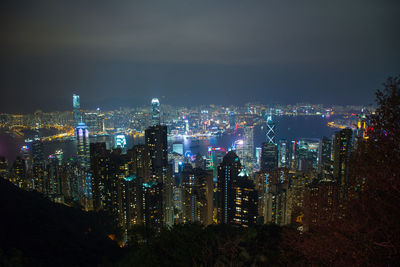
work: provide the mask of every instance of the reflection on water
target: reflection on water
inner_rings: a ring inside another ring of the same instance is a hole
[[[278,139],[296,140],[302,138],[320,138],[324,136],[331,137],[335,130],[327,126],[328,119],[314,116],[299,116],[295,117],[287,116],[282,116],[275,119],[277,131],[276,135]],[[199,140],[197,139],[178,137],[171,137],[168,139],[170,150],[172,150],[172,143],[183,143],[184,153],[189,151],[194,155],[198,153],[205,155],[209,146],[216,147],[221,147],[228,149],[237,138],[235,134],[224,134],[222,135]],[[0,156],[5,156],[11,164],[19,153],[20,146],[24,145],[24,138],[14,138],[3,129],[0,132]],[[75,142],[71,140],[65,141],[46,142],[44,148],[45,155],[53,154],[58,149],[64,150],[64,158],[70,158],[76,154],[76,147]],[[259,125],[254,128],[254,137],[255,147],[259,147],[265,140],[266,132],[266,128]],[[127,149],[135,145],[144,143],[144,137],[134,137],[127,135]],[[109,149],[113,142],[111,135],[91,138],[91,142],[106,142]]]

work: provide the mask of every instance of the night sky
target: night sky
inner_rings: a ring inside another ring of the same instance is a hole
[[[163,103],[178,105],[219,104],[235,104],[242,105],[250,101],[257,101],[261,103],[288,103],[305,102],[331,104],[373,104],[374,92],[388,76],[400,73],[400,0],[272,1],[189,1],[150,1],[2,1],[0,3],[0,112],[32,112],[39,109],[44,111],[72,109],[72,93],[80,93],[82,109],[101,108],[105,109],[148,104],[152,97],[159,97]]]

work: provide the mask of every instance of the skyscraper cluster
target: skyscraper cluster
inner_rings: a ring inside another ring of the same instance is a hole
[[[76,155],[69,159],[63,158],[63,151],[59,150],[47,157],[44,156],[43,140],[36,138],[21,148],[21,155],[8,170],[6,159],[0,158],[0,173],[21,188],[39,191],[57,202],[80,206],[86,210],[105,211],[115,217],[117,223],[126,231],[135,224],[141,224],[153,228],[170,227],[176,223],[197,222],[207,225],[214,223],[230,224],[245,227],[257,224],[274,223],[281,225],[298,223],[303,230],[317,224],[323,212],[333,210],[347,196],[350,153],[354,142],[352,129],[344,129],[335,133],[333,138],[312,139],[306,138],[295,140],[278,139],[277,126],[271,111],[261,118],[266,135],[259,147],[255,147],[255,130],[260,121],[254,120],[257,109],[251,109],[250,118],[246,121],[231,110],[227,113],[229,121],[226,131],[232,134],[240,133],[232,148],[209,147],[206,155],[198,154],[192,155],[180,141],[174,141],[169,148],[168,137],[172,130],[162,123],[160,100],[153,98],[147,114],[147,126],[144,132],[144,142],[126,149],[127,140],[118,127],[123,127],[123,121],[114,120],[113,146],[90,137],[92,132],[101,133],[109,124],[105,118],[99,125],[101,114],[81,111],[79,95],[73,94],[74,143],[76,147]],[[182,115],[180,129],[186,135],[191,133],[192,119]],[[209,111],[202,110],[199,115],[205,128],[212,127]],[[120,118],[117,111],[113,118]]]

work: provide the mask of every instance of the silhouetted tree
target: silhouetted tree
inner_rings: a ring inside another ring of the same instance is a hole
[[[347,201],[336,211],[338,215],[328,223],[320,225],[301,235],[295,231],[284,231],[285,247],[291,252],[290,247],[298,252],[290,256],[302,258],[304,264],[327,265],[376,265],[393,266],[399,263],[400,235],[400,76],[393,78],[389,78],[384,85],[384,89],[377,91],[376,95],[378,107],[375,112],[369,116],[368,139],[358,140],[357,146],[351,157],[350,172],[349,178],[350,182]]]

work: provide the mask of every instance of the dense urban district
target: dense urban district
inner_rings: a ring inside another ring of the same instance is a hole
[[[109,111],[81,109],[79,95],[73,94],[72,111],[46,113],[38,111],[33,114],[0,114],[0,121],[3,133],[24,141],[14,161],[4,155],[0,160],[3,214],[15,218],[19,223],[7,223],[2,232],[5,242],[0,254],[0,264],[11,266],[31,264],[44,265],[67,265],[138,266],[143,265],[194,266],[240,266],[251,264],[256,266],[289,265],[392,265],[399,260],[399,206],[400,82],[398,78],[389,78],[377,96],[376,107],[329,106],[307,104],[285,105],[248,104],[242,107],[213,105],[184,108],[170,107],[155,97],[147,107]],[[284,116],[326,119],[326,126],[336,129],[332,135],[318,138],[302,136],[292,140],[279,137],[279,118]],[[74,147],[72,157],[59,147],[47,155],[46,145],[67,143]],[[256,132],[263,134],[262,142],[257,143]],[[218,141],[228,137],[232,140],[223,145]],[[74,259],[64,260],[68,254]],[[22,247],[23,242],[32,243]],[[19,238],[21,243],[12,241]]]

